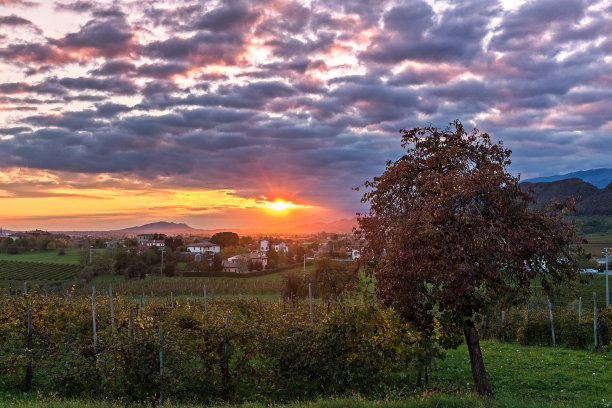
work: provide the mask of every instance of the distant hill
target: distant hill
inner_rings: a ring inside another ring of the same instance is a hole
[[[612,182],[605,187],[600,189],[589,183],[577,178],[571,178],[562,180],[550,182],[539,182],[535,183],[525,182],[520,184],[524,188],[532,187],[535,190],[534,197],[541,205],[553,199],[566,200],[572,197],[577,197],[576,206],[576,216],[589,216],[593,215],[612,216]]]
[[[600,190],[595,186],[578,178],[571,178],[568,179],[550,182],[538,182],[534,183],[528,182],[520,183],[523,188],[531,187],[535,190],[534,197],[541,204],[551,201],[552,199],[567,200],[572,197],[579,197],[579,202],[597,193]]]
[[[540,177],[526,180],[524,182],[532,183],[547,182],[551,182],[568,179],[577,178],[593,185],[600,189],[605,187],[612,183],[612,168],[598,168],[600,169],[595,169],[570,173],[562,175],[556,175],[544,177]]]
[[[115,232],[134,234],[159,233],[170,234],[197,233],[199,230],[191,227],[184,223],[175,223],[171,222],[159,221],[160,222],[151,223],[140,226],[131,227],[122,229]]]

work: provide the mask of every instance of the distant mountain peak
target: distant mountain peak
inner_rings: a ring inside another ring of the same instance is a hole
[[[167,232],[170,233],[174,233],[184,231],[194,231],[195,229],[191,227],[184,223],[178,223],[162,221],[159,221],[139,226],[131,227],[120,230],[122,232],[154,232],[163,233]]]

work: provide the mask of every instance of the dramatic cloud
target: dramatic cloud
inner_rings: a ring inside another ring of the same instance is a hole
[[[276,196],[307,204],[323,218],[350,217],[360,209],[359,194],[350,189],[381,173],[386,160],[399,157],[398,129],[431,124],[442,127],[457,118],[500,139],[514,151],[512,170],[527,177],[609,166],[608,147],[612,141],[612,24],[612,10],[605,0],[483,1],[452,2],[387,0],[299,1],[242,0],[233,2],[115,1],[58,1],[52,4],[5,0],[0,3],[0,64],[5,74],[0,87],[0,173],[29,169],[38,181],[45,172],[61,174],[53,183],[68,183],[77,190],[46,193],[75,195],[92,182],[99,191],[86,197],[104,196],[104,189],[132,191],[180,189],[211,192],[220,191],[245,200]],[[234,201],[227,206],[163,203],[153,207],[210,215],[209,209],[237,218],[233,226],[258,223],[236,216],[239,205]],[[31,198],[32,187],[25,181],[16,183],[0,182],[3,196]]]

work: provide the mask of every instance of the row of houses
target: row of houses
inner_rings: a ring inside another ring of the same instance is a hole
[[[272,244],[269,240],[260,240],[258,244],[252,244],[248,246],[249,253],[239,254],[222,260],[223,272],[244,273],[255,270],[265,270],[268,265],[268,253],[271,248],[278,253],[289,253],[289,246],[284,242],[276,243]],[[220,254],[221,250],[220,246],[209,241],[206,240],[186,245],[188,253],[193,254],[196,261],[206,261],[211,262],[214,255]],[[164,240],[155,239],[155,234],[142,234],[137,236],[140,248],[152,247],[164,247]],[[355,249],[350,249],[350,259],[354,260],[360,257],[359,251]]]

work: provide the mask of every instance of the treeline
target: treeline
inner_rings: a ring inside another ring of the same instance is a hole
[[[0,253],[13,254],[17,254],[36,251],[52,251],[58,249],[64,249],[69,247],[70,238],[68,236],[61,234],[55,235],[43,235],[36,238],[32,237],[24,237],[13,239],[8,237],[4,238],[0,238]]]

